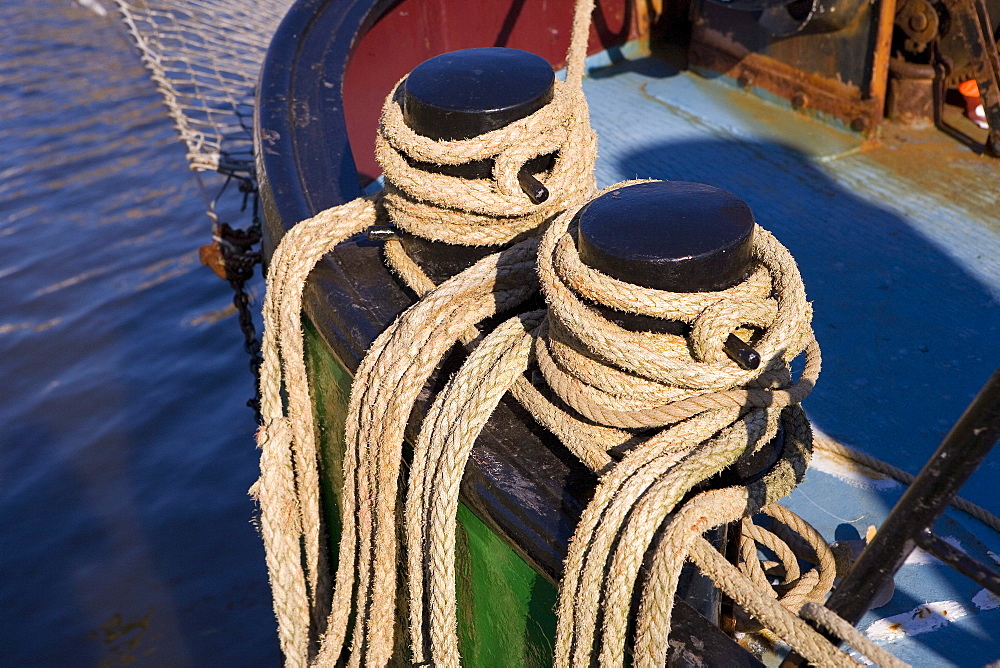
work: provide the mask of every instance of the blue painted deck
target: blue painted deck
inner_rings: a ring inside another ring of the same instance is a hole
[[[797,257],[815,313],[814,328],[823,351],[824,367],[818,387],[803,405],[816,426],[835,438],[916,474],[976,392],[1000,363],[1000,160],[979,156],[936,131],[888,131],[882,145],[863,148],[858,137],[739,90],[721,79],[712,80],[650,60],[635,60],[592,71],[585,83],[593,125],[601,137],[597,179],[602,187],[626,178],[645,177],[703,182],[729,190],[749,202],[760,224],[772,231]],[[916,666],[981,666],[1000,657],[1000,600],[926,556],[914,558],[899,572],[893,601],[869,614],[859,627],[866,630],[877,619],[908,613],[925,603],[947,601],[948,615],[936,617],[938,629],[891,642],[890,651]],[[841,464],[818,462],[786,504],[816,526],[829,541],[879,525],[904,489],[894,483],[850,476]],[[949,511],[936,529],[982,561],[1000,563],[1000,536],[958,511]],[[964,497],[1000,515],[1000,451],[995,450],[961,493]]]

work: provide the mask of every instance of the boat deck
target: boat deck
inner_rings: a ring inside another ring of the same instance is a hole
[[[750,204],[759,223],[776,234],[797,259],[815,312],[814,325],[825,363],[818,387],[803,404],[815,426],[834,438],[916,474],[1000,360],[1000,160],[982,156],[938,130],[884,129],[881,141],[864,144],[858,136],[737,88],[729,79],[703,77],[649,57],[609,64],[598,56],[585,83],[593,124],[600,137],[598,180],[602,187],[623,179],[641,177],[703,182],[734,192]],[[893,600],[868,614],[859,626],[890,646],[893,653],[916,665],[980,665],[1000,657],[1000,600],[926,555],[916,555],[900,571]],[[848,464],[818,457],[787,505],[817,527],[828,540],[862,537],[869,525],[879,526],[904,489],[891,480],[875,480],[852,471]],[[940,535],[981,561],[1000,563],[1000,536],[958,511],[949,511],[936,528]],[[964,497],[999,515],[1000,451],[995,450],[961,492]],[[916,608],[938,602],[931,615]]]

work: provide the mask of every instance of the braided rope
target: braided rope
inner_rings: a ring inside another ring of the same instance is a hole
[[[856,662],[837,649],[799,617],[790,613],[781,603],[771,597],[756,595],[747,596],[746,593],[756,591],[754,584],[728,562],[704,538],[697,538],[693,543],[690,556],[699,569],[713,580],[725,594],[737,602],[778,636],[787,642],[801,655],[816,665],[831,666],[857,666]]]
[[[455,244],[480,246],[506,244],[540,225],[567,206],[590,196],[594,190],[594,160],[596,156],[596,136],[590,126],[586,103],[581,89],[559,81],[554,82],[554,99],[534,113],[502,128],[465,140],[433,140],[415,133],[403,122],[402,105],[403,84],[402,80],[387,99],[382,111],[382,124],[385,129],[376,139],[376,155],[385,175],[385,205],[394,223],[406,231],[423,238]],[[556,155],[555,164],[544,178],[551,197],[539,205],[529,201],[518,184],[517,175],[525,163],[533,158],[551,153]],[[488,159],[494,160],[493,179],[470,179],[427,171],[412,163],[451,165]]]
[[[505,128],[466,140],[436,142],[415,134],[402,122],[399,85],[386,100],[377,138],[377,156],[385,171],[386,188],[379,193],[323,212],[289,230],[273,256],[268,273],[261,382],[263,426],[258,435],[262,475],[251,491],[262,505],[262,527],[282,650],[289,665],[305,665],[312,658],[324,665],[337,662],[346,644],[352,610],[357,611],[350,665],[387,662],[394,648],[395,589],[396,533],[395,512],[402,430],[412,403],[440,356],[478,320],[514,306],[536,289],[532,278],[535,243],[530,241],[481,261],[465,278],[442,286],[377,339],[357,372],[347,427],[346,472],[339,560],[331,599],[320,509],[316,432],[305,369],[301,321],[302,294],[307,276],[320,258],[338,243],[375,222],[382,210],[396,226],[424,238],[466,245],[506,244],[539,226],[564,207],[593,194],[596,137],[591,129],[580,82],[593,1],[581,0],[576,5],[569,57],[573,74],[567,83],[557,82],[550,104]],[[517,185],[516,174],[529,159],[552,152],[556,157],[552,169],[542,176],[551,197],[541,205],[532,204]],[[494,161],[494,179],[457,179],[413,167],[411,161],[452,164],[489,158]],[[401,358],[414,360],[410,365],[394,365]],[[433,339],[433,344],[414,346],[423,339]]]
[[[532,349],[525,346],[540,337],[543,325],[527,333],[537,314],[530,312],[501,324],[481,342],[439,395],[426,416],[414,450],[407,493],[406,516],[411,652],[414,663],[426,662],[444,666],[458,665],[454,584],[455,515],[461,478],[474,440],[499,399],[508,389],[540,422],[567,443],[582,460],[596,470],[612,462],[604,448],[608,442],[622,443],[629,435],[580,421],[556,406],[521,374],[527,367]],[[412,290],[422,297],[435,286],[413,259],[406,255],[398,241],[392,240],[385,244],[386,259]],[[427,619],[432,621],[430,646],[423,630]],[[476,338],[477,332],[471,329],[462,340],[467,343]],[[474,414],[478,422],[473,427],[467,420]],[[487,393],[493,398],[486,401],[480,397]],[[489,410],[482,412],[482,400]]]
[[[388,662],[397,643],[390,632],[395,620],[396,501],[403,427],[410,407],[439,358],[457,340],[472,341],[476,335],[469,325],[530,295],[534,244],[529,242],[487,259],[428,294],[376,341],[358,373],[358,392],[352,392],[345,470],[355,474],[345,481],[346,509],[374,508],[371,524],[346,512],[334,601],[317,662],[330,665],[341,655],[352,608],[358,611],[355,629],[350,665]],[[641,599],[635,645],[637,664],[661,665],[666,653],[673,593],[685,553],[704,566],[695,538],[715,524],[683,520],[701,507],[689,502],[670,515],[685,492],[746,452],[748,443],[768,441],[777,431],[776,413],[754,408],[744,415],[732,405],[699,412],[661,432],[631,452],[603,478],[594,502],[605,496],[611,506],[591,513],[595,537],[585,565],[591,566],[605,592],[598,605],[578,604],[569,614],[579,639],[594,633],[595,609],[602,617],[599,659],[605,664],[623,661],[627,612],[646,547],[662,534]],[[545,339],[540,312],[514,317],[483,340],[432,406],[416,447],[407,506],[412,651],[414,659],[444,666],[459,666],[454,599],[454,534],[459,482],[471,445],[505,390],[528,384],[522,374],[529,363],[532,345]],[[752,537],[779,552],[790,588],[777,603],[793,611],[824,596],[832,579],[832,554],[811,528],[777,505],[763,510],[790,527],[814,546],[811,558],[828,564],[799,576],[790,565],[794,562],[796,542],[759,529]],[[372,221],[375,201],[361,202],[335,225],[310,220],[276,257],[272,275],[286,277],[298,273],[336,239]],[[269,467],[256,488],[268,517],[283,510],[280,503],[264,503],[273,489],[290,488],[301,497],[297,514],[285,504],[284,521],[292,530],[309,499],[289,473],[294,469],[293,420],[277,416],[262,433],[261,444],[268,457],[284,452],[285,465]],[[785,494],[801,477],[811,435],[800,409],[782,419],[792,442],[801,446],[786,448],[786,458],[757,489],[735,488],[723,491],[757,500],[742,502],[743,516]],[[839,662],[843,656],[794,621],[774,621],[774,609],[736,599],[748,610],[779,631],[805,656]],[[308,595],[302,576],[267,550],[274,578],[291,581],[282,613],[302,615]],[[432,283],[396,244],[387,244],[386,253],[413,288],[423,293]],[[309,648],[309,636],[299,632],[283,637],[283,645]],[[275,288],[268,296],[276,303],[300,299],[302,294]],[[592,654],[586,642],[577,642],[572,663],[589,662]],[[323,241],[307,240],[312,226],[329,228]],[[563,594],[571,588],[577,571],[568,564]],[[425,600],[429,613],[430,643],[423,638]],[[729,425],[712,439],[720,415],[725,415]],[[696,443],[690,448],[663,448],[670,442]],[[279,326],[302,327],[297,319],[279,320]],[[276,308],[269,302],[266,319],[274,324]],[[285,376],[304,381],[304,369]],[[776,593],[767,585],[763,597],[775,600]],[[611,580],[597,568],[610,563]],[[595,577],[581,569],[578,583]],[[282,357],[293,357],[298,350],[290,345]],[[761,597],[759,581],[752,596]]]
[[[361,661],[383,665],[390,659],[394,645],[397,545],[397,499],[404,428],[415,399],[439,361],[464,331],[477,321],[516,305],[535,291],[529,277],[535,248],[533,242],[524,242],[503,253],[492,255],[435,289],[405,313],[375,341],[358,370],[351,397],[346,428],[348,456],[353,469],[345,468],[345,509],[359,514],[354,535],[345,531],[341,540],[341,552],[357,554],[357,565],[342,557],[338,569],[337,587],[354,577],[357,593],[352,605],[349,585],[335,592],[335,606],[319,658],[321,664],[336,660],[342,649],[341,643],[352,606],[357,614],[349,665],[359,665]]]
[[[406,525],[409,560],[410,614],[414,663],[429,661],[436,666],[458,666],[460,662],[458,647],[455,581],[455,539],[460,483],[473,443],[502,397],[527,367],[532,343],[532,332],[544,314],[536,311],[510,319],[499,326],[480,343],[438,396],[426,418],[415,447],[408,492]],[[424,606],[429,609],[431,652],[424,653]]]
[[[582,264],[571,236],[576,207],[555,218],[540,243],[538,264],[540,281],[549,306],[545,330],[536,344],[538,366],[552,391],[582,417],[609,428],[661,428],[604,474],[570,544],[560,595],[556,665],[588,665],[595,657],[605,666],[623,662],[630,604],[646,554],[654,544],[669,545],[669,557],[654,557],[652,572],[642,592],[634,657],[638,663],[664,660],[672,597],[685,552],[674,536],[673,522],[688,511],[676,506],[693,487],[775,437],[784,406],[796,405],[811,389],[820,370],[819,352],[809,326],[811,313],[795,263],[785,249],[763,228],[754,229],[755,269],[745,281],[725,291],[689,294],[654,290],[618,281]],[[689,336],[630,331],[607,320],[593,303],[629,312],[689,323]],[[733,332],[758,334],[754,344],[764,361],[758,370],[743,370],[724,356],[722,342]],[[832,557],[826,549],[824,569],[797,579],[786,598],[793,607],[829,591]],[[805,350],[807,368],[795,383],[788,372],[791,360]],[[776,485],[787,493],[802,474]]]
[[[507,390],[602,478],[573,538],[560,591],[556,657],[557,665],[619,664],[625,660],[630,603],[636,590],[641,594],[633,648],[636,665],[662,666],[667,657],[671,609],[682,564],[691,559],[745,610],[811,661],[832,665],[854,664],[795,614],[833,630],[871,658],[885,653],[815,605],[829,592],[835,571],[831,551],[813,528],[775,502],[801,480],[812,446],[812,432],[798,404],[812,389],[820,369],[819,350],[810,328],[811,313],[794,260],[766,230],[754,228],[755,272],[730,290],[690,295],[646,289],[605,276],[580,262],[569,228],[580,202],[592,195],[596,142],[580,87],[592,1],[579,0],[575,14],[566,83],[557,82],[552,103],[508,127],[464,141],[433,141],[415,134],[402,121],[400,84],[386,100],[375,147],[387,181],[383,192],[319,214],[288,232],[271,261],[265,307],[265,361],[262,374],[261,478],[252,490],[261,503],[263,531],[282,648],[290,665],[331,665],[342,659],[350,637],[349,666],[389,663],[405,640],[396,636],[399,533],[405,531],[410,641],[413,662],[452,667],[460,665],[455,596],[455,537],[459,484],[474,440]],[[422,238],[466,245],[509,244],[551,221],[539,247],[531,239],[488,257],[437,288],[395,240],[385,244],[386,263],[422,298],[375,340],[357,372],[348,412],[339,561],[331,593],[322,536],[315,429],[303,356],[301,313],[303,284],[315,263],[336,244],[376,221],[382,211],[397,227]],[[403,432],[413,406],[435,367],[457,340],[473,350],[432,404],[416,441],[403,521],[399,518]],[[787,437],[782,458],[760,482],[702,493],[681,504],[697,485],[772,439],[781,424]],[[689,336],[632,332],[606,320],[591,303],[689,324]],[[729,565],[701,536],[714,526],[743,519],[742,572]],[[516,179],[527,160],[555,153],[554,166],[542,177],[553,196],[541,206],[529,203]],[[538,277],[550,308],[513,317],[483,337],[472,325],[520,305],[537,289],[533,279],[536,254]],[[757,371],[741,370],[724,356],[722,341],[732,332],[752,339],[764,362]],[[495,164],[491,179],[469,180],[421,170],[418,163],[447,165],[489,159]],[[755,554],[758,543],[777,553],[784,580],[775,590]],[[534,387],[523,374],[535,360],[551,393]],[[748,521],[758,511],[776,521],[770,531]],[[790,363],[804,351],[805,371],[792,380]],[[651,555],[648,578],[640,576],[646,556]],[[798,558],[817,564],[801,573]],[[614,465],[611,448],[627,453]],[[636,435],[635,429],[656,430],[649,438]]]
[[[609,321],[584,301],[575,289],[582,279],[607,280],[592,269],[589,275],[564,270],[556,260],[576,252],[568,229],[577,210],[571,210],[555,220],[544,238],[539,257],[539,270],[543,290],[550,305],[550,338],[565,345],[549,348],[557,367],[568,374],[567,367],[585,366],[587,357],[607,368],[613,367],[633,377],[688,391],[688,396],[696,396],[708,390],[726,390],[760,381],[763,390],[781,378],[780,361],[789,362],[811,343],[811,307],[805,299],[801,278],[789,252],[760,226],[754,230],[754,254],[761,267],[772,275],[774,298],[760,298],[761,281],[756,273],[737,290],[691,295],[647,289],[619,282],[622,294],[632,293],[636,299],[624,297],[614,305],[621,310],[643,298],[655,301],[650,309],[628,308],[633,313],[668,313],[675,319],[692,324],[691,341],[679,335],[632,332]],[[734,331],[734,319],[765,330],[754,346],[765,361],[758,370],[743,370],[723,354],[723,340]],[[795,403],[808,393],[818,372],[818,347],[809,354],[811,377],[804,377],[797,391],[784,396],[786,403]],[[748,401],[766,401],[750,393],[732,396],[727,405],[741,406]],[[562,399],[583,406],[586,398],[567,393]],[[621,375],[610,372],[604,382],[613,386]],[[627,182],[604,189],[604,193],[637,182]],[[550,385],[559,385],[559,378],[545,376]],[[617,393],[625,396],[629,389],[622,383]],[[578,375],[571,378],[585,384],[588,378]],[[717,403],[705,404],[706,411],[717,407]],[[770,321],[762,316],[773,313]],[[589,290],[590,299],[598,294]]]
[[[595,190],[594,164],[597,152],[597,137],[590,125],[588,108],[582,89],[582,75],[594,0],[578,0],[575,6],[568,58],[567,81],[554,81],[553,99],[535,112],[504,127],[468,139],[456,140],[434,140],[414,132],[402,119],[403,80],[399,82],[384,102],[375,154],[385,176],[384,203],[393,222],[402,229],[421,238],[468,246],[504,245],[537,228],[566,207],[588,199]],[[555,163],[543,177],[550,196],[544,203],[534,204],[525,196],[518,182],[518,173],[529,160],[553,153]],[[469,179],[425,170],[420,165],[455,165],[492,159],[493,171],[491,179]]]
[[[799,612],[803,618],[814,622],[820,627],[846,641],[879,666],[886,668],[905,668],[907,664],[877,645],[854,627],[827,608],[815,602],[810,602],[803,605]]]
[[[317,600],[317,593],[325,590],[325,565],[321,548],[322,533],[315,429],[304,360],[301,318],[302,286],[315,263],[337,243],[375,221],[375,198],[363,198],[338,208],[325,211],[289,230],[271,260],[263,311],[265,329],[262,348],[266,351],[261,369],[261,411],[264,423],[257,435],[261,456],[261,477],[251,490],[261,503],[261,527],[279,626],[279,640],[289,665],[305,665],[309,654],[311,631],[322,619],[325,606]],[[282,402],[282,386],[287,394],[287,412]]]

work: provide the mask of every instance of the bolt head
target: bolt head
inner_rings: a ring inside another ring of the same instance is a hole
[[[918,13],[911,16],[909,20],[909,25],[912,30],[917,31],[924,31],[928,26],[929,22],[927,16],[922,13]]]

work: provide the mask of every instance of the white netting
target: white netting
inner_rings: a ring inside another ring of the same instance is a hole
[[[249,171],[252,166],[252,145],[251,122],[255,88],[266,49],[282,18],[294,0],[116,0],[120,11],[142,54],[143,60],[160,90],[182,140],[187,145],[187,158],[193,170]]]

